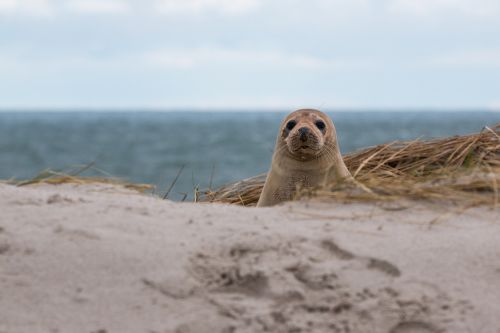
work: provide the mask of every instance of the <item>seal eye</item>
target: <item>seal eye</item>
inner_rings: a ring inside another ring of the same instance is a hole
[[[326,126],[324,122],[320,120],[319,120],[315,122],[316,127],[320,130],[322,131],[324,130]]]
[[[286,124],[286,129],[288,130],[292,130],[296,125],[296,121],[292,120],[290,121]]]

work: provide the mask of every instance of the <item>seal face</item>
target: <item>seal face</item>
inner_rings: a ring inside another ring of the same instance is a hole
[[[277,139],[271,167],[257,206],[270,206],[286,200],[292,200],[298,187],[314,187],[351,177],[342,159],[338,146],[334,124],[328,116],[320,111],[312,109],[301,109],[291,113],[283,120]]]
[[[284,123],[281,133],[283,141],[286,145],[291,158],[303,161],[310,160],[318,157],[323,151],[325,140],[325,136],[327,133],[327,125],[319,114],[312,112],[305,111],[301,112],[295,112],[289,115]]]

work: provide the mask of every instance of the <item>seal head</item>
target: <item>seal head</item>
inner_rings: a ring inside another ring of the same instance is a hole
[[[330,142],[332,139],[332,131],[335,138],[335,130],[330,118],[323,113],[316,110],[308,109],[306,110],[299,110],[289,114],[281,124],[281,135],[277,140],[277,148],[282,150],[285,145],[287,149],[286,153],[290,158],[301,161],[306,161],[319,158],[325,153],[325,142]]]

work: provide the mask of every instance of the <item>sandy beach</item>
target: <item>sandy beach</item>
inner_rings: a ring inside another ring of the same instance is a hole
[[[457,206],[406,201],[389,203],[347,204],[328,202],[296,202],[270,208],[250,208],[212,204],[175,203],[135,192],[116,185],[41,185],[20,187],[0,184],[0,333],[33,332],[175,332],[179,333],[224,332],[381,332],[404,333],[465,332],[500,332],[500,210],[489,207],[463,209]]]

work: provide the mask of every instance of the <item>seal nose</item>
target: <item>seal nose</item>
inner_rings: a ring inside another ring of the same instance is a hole
[[[310,131],[309,128],[305,127],[303,127],[298,130],[300,136],[300,140],[303,142],[307,141],[307,135]]]

